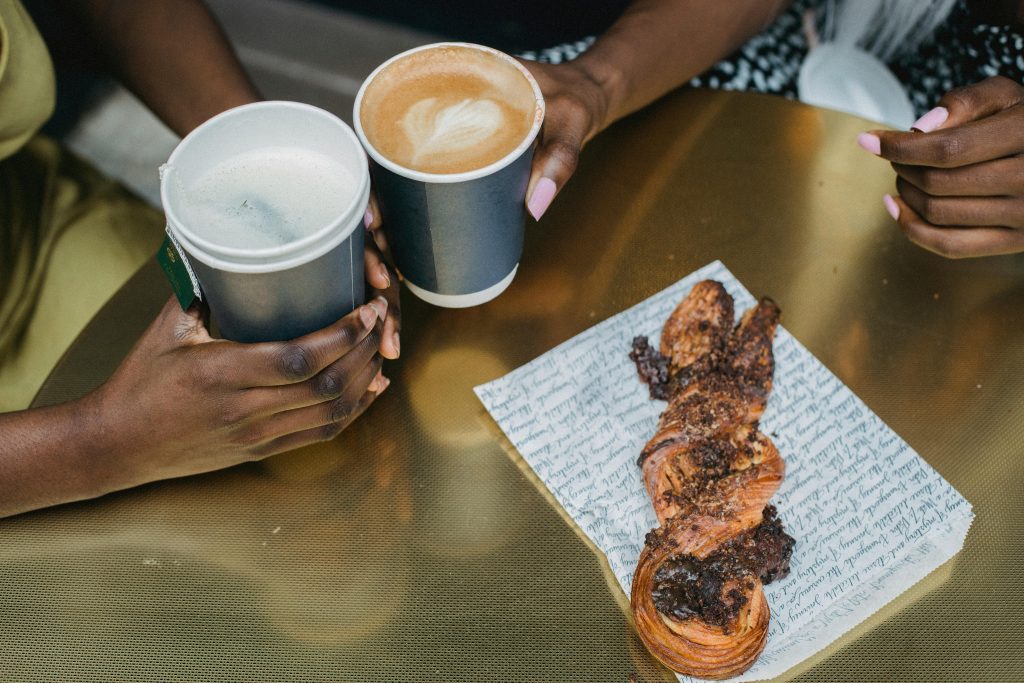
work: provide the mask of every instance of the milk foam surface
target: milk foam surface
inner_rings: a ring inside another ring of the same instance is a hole
[[[474,170],[498,161],[514,151],[531,132],[537,108],[536,96],[530,83],[518,68],[501,57],[484,51],[458,46],[443,46],[414,53],[386,66],[366,88],[360,109],[360,123],[371,145],[387,158],[407,168],[430,173],[455,173]]]
[[[239,155],[220,162],[183,190],[182,212],[190,228],[200,236],[221,246],[254,249],[281,246],[312,234],[336,220],[351,202],[357,191],[357,180],[349,170],[326,155],[296,147],[268,147]]]

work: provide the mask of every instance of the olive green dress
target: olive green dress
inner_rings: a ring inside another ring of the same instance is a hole
[[[56,362],[95,313],[155,251],[162,238],[163,219],[160,213],[37,131],[52,114],[55,98],[54,73],[48,52],[20,0],[0,0],[0,412],[26,408]]]

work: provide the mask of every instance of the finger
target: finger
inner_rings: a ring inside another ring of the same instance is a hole
[[[350,380],[344,391],[329,400],[289,410],[281,410],[261,420],[255,420],[243,427],[248,433],[243,437],[246,443],[261,443],[289,434],[321,426],[343,422],[354,412],[361,396],[370,390],[380,369],[380,358],[378,354],[373,362],[367,363],[348,378]]]
[[[391,278],[387,267],[384,262],[380,252],[376,247],[370,244],[366,244],[364,248],[364,265],[366,281],[376,290],[387,290],[391,285]]]
[[[194,302],[187,310],[183,310],[175,297],[170,297],[163,307],[154,324],[165,330],[166,334],[165,338],[169,337],[177,345],[190,346],[215,341],[209,333],[206,321],[208,317],[208,308],[199,301]]]
[[[573,104],[564,104],[556,111],[554,103],[549,110],[551,115],[544,125],[539,145],[534,157],[530,181],[527,191],[527,209],[537,221],[545,213],[556,195],[576,170],[580,154],[589,126],[589,119],[581,106]]]
[[[350,415],[342,421],[330,423],[277,437],[256,447],[255,452],[258,457],[265,457],[292,450],[315,443],[334,439],[367,409],[386,388],[386,384],[384,388],[377,392],[366,391],[359,399]]]
[[[940,129],[926,134],[916,132],[876,131],[862,134],[857,138],[862,147],[890,161],[903,164],[950,168],[959,167],[1014,155],[1024,151],[1024,106],[1017,105],[982,119],[968,122],[960,126]]]
[[[303,382],[313,377],[357,346],[374,328],[378,320],[383,320],[386,315],[387,301],[383,298],[378,298],[356,309],[331,325],[290,341],[224,345],[218,369],[228,384],[240,388],[282,385]]]
[[[400,352],[401,311],[399,278],[395,272],[389,268],[391,285],[384,289],[376,289],[371,292],[375,296],[384,296],[388,303],[387,315],[383,322],[383,328],[381,336],[380,352],[386,358],[390,360],[398,359]]]
[[[937,106],[920,117],[911,127],[912,131],[928,133],[941,128],[951,128],[992,115],[1021,101],[1021,86],[1004,77],[996,76],[981,82],[952,90],[942,97]]]
[[[936,197],[925,193],[901,177],[897,177],[897,189],[904,202],[910,206],[917,214],[930,224],[938,226],[998,226],[1016,228],[1024,228],[1024,199],[1013,197],[974,197],[970,196]]]
[[[136,349],[146,349],[142,354],[143,357],[151,357],[186,346],[196,346],[213,340],[203,322],[201,312],[197,306],[190,307],[186,312],[182,310],[176,298],[171,296],[167,300],[160,311],[136,343]],[[132,354],[129,358],[136,356]]]
[[[908,204],[898,197],[890,198],[896,214],[896,218],[902,231],[910,241],[932,252],[947,258],[959,258],[989,256],[1024,252],[1024,231],[995,227],[937,227],[925,221]]]
[[[933,196],[1024,196],[1024,157],[1017,156],[994,160],[957,168],[945,169],[892,163],[893,168],[899,176],[920,190]]]
[[[374,193],[371,192],[366,210],[364,214],[364,222],[367,230],[373,242],[381,253],[386,255],[390,255],[387,239],[384,231],[380,229],[382,225],[382,220],[380,208]]]
[[[240,399],[243,410],[252,415],[267,415],[301,407],[319,404],[339,398],[360,381],[364,381],[357,394],[362,392],[369,380],[363,380],[363,375],[368,373],[371,378],[381,367],[382,360],[379,350],[382,323],[350,351],[313,377],[303,382],[276,386],[252,388],[243,393]]]
[[[974,84],[954,89],[944,95],[938,102],[939,106],[947,111],[947,116],[941,127],[950,128],[990,116],[998,112],[1024,102],[1024,87],[1010,79],[1002,76],[995,76]]]
[[[379,228],[371,230],[370,235],[374,244],[381,253],[387,255],[390,259],[391,253],[385,230]]]
[[[371,191],[366,209],[364,213],[364,225],[367,230],[374,230],[380,227],[380,215],[378,211],[374,194]]]

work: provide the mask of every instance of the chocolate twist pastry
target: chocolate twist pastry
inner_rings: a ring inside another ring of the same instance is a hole
[[[636,337],[630,354],[653,397],[669,401],[654,436],[643,449],[638,462],[660,526],[648,533],[632,583],[631,606],[639,633],[649,650],[665,664],[679,673],[714,679],[733,677],[751,666],[765,646],[770,613],[762,585],[787,575],[794,540],[784,532],[774,507],[767,504],[783,479],[784,463],[772,441],[757,428],[771,388],[774,365],[772,343],[780,312],[773,301],[764,297],[734,326],[733,300],[720,283],[708,280],[698,283],[665,322],[658,351],[651,348],[645,337]]]

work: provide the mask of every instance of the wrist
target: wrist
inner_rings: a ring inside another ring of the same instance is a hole
[[[114,419],[105,387],[101,388],[68,405],[72,412],[70,421],[74,430],[74,446],[71,450],[71,465],[78,476],[84,498],[93,498],[131,486],[131,469],[124,460],[126,450],[121,429]]]
[[[577,68],[583,77],[593,85],[594,96],[597,101],[597,116],[595,116],[594,127],[587,139],[591,138],[602,131],[623,115],[622,104],[626,98],[625,92],[627,80],[621,70],[614,64],[591,52],[586,52],[570,64]]]
[[[0,430],[5,438],[0,443],[0,517],[74,501],[97,497],[112,490],[112,474],[118,469],[105,464],[110,451],[106,442],[107,436],[101,422],[97,421],[95,399],[91,396],[53,406],[0,415]]]

